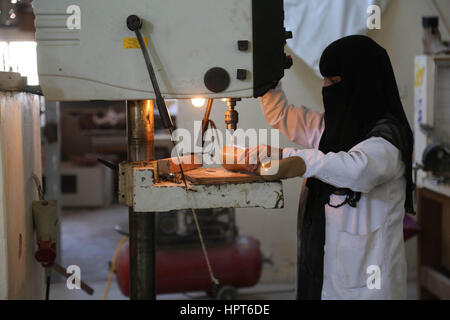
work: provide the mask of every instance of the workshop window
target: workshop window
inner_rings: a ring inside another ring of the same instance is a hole
[[[36,42],[32,41],[21,41],[17,42],[0,42],[0,71],[4,71],[19,72],[22,77],[27,77],[27,81],[28,85],[38,85],[39,83],[37,69]]]

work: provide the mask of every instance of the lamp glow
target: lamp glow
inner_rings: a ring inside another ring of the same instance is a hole
[[[206,101],[204,98],[195,98],[191,100],[193,106],[199,108],[203,106],[204,106],[204,105]]]

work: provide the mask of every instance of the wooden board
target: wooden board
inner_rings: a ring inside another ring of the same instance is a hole
[[[449,271],[450,259],[448,251],[450,247],[450,239],[448,235],[449,230],[450,198],[434,191],[429,190],[425,188],[418,188],[418,222],[421,228],[418,238],[418,266],[419,294],[421,299],[450,298],[450,278],[439,272],[444,270]]]
[[[423,286],[434,295],[440,299],[449,300],[450,298],[450,279],[444,275],[435,270],[431,268],[426,266],[422,266],[420,270],[421,271],[420,276],[420,282],[422,286]]]
[[[37,96],[24,93],[10,93],[0,92],[0,247],[0,299],[42,299],[45,291],[44,284],[44,270],[34,257],[36,245],[36,236],[33,225],[31,205],[33,200],[37,199],[36,187],[32,179],[33,173],[40,177],[41,171],[40,107],[44,100]]]
[[[193,184],[206,184],[204,185],[213,184],[240,183],[264,182],[263,178],[255,174],[248,173],[232,172],[228,171],[223,168],[200,168],[185,172],[186,179]]]
[[[162,175],[172,173],[180,173],[180,170],[178,158],[174,158],[160,159],[155,161],[157,162],[158,174]],[[186,156],[179,157],[182,165],[183,171],[187,171],[198,168],[202,166],[202,161],[201,155],[190,155]]]

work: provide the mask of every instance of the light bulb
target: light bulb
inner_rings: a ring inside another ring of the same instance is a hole
[[[204,106],[206,100],[203,98],[195,98],[191,100],[193,106],[199,108]]]

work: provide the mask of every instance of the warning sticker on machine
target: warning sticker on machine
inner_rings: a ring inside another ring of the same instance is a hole
[[[123,38],[123,48],[126,49],[140,49],[140,46],[137,38],[136,37],[133,37],[129,38]],[[148,46],[148,38],[146,37],[144,37],[144,41],[146,45],[147,48]]]

